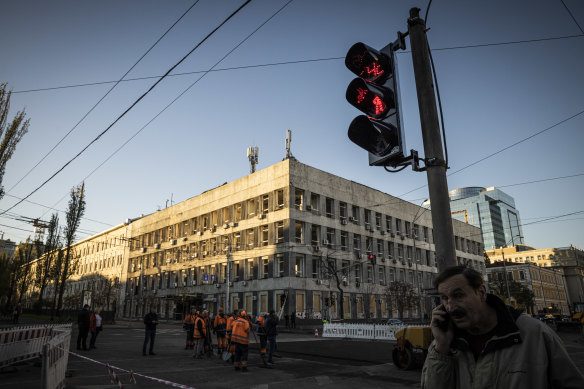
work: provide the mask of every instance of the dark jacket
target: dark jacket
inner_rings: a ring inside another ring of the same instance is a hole
[[[279,318],[275,315],[269,315],[266,321],[265,328],[266,334],[268,339],[273,339],[278,335],[277,326],[279,323]]]
[[[90,325],[90,319],[91,315],[88,309],[82,309],[78,316],[78,326],[80,330],[87,330],[88,332]]]
[[[156,330],[156,326],[158,323],[158,317],[156,313],[149,312],[144,318],[144,323],[146,327],[147,330]]]

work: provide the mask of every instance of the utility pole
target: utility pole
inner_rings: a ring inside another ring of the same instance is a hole
[[[227,252],[226,277],[226,292],[225,309],[225,313],[228,314],[230,313],[230,243],[228,240]]]
[[[442,271],[447,267],[456,265],[456,258],[452,219],[446,174],[446,164],[443,153],[442,142],[437,113],[435,97],[426,33],[425,21],[419,17],[420,8],[411,8],[408,23],[412,56],[422,131],[428,184],[435,241],[435,248],[438,271]]]

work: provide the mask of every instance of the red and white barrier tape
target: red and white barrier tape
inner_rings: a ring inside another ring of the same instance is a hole
[[[113,369],[109,364],[106,364],[107,368],[108,368],[108,372],[111,378],[111,383],[118,386],[121,389],[123,389],[123,386],[120,380]]]
[[[130,373],[130,381],[136,384],[135,376],[137,376],[154,381],[173,387],[184,389],[196,389],[190,386],[172,382],[154,377],[152,377],[137,373],[133,372],[134,371],[124,369],[104,363],[70,351],[68,351],[70,355],[73,355],[82,359],[105,366],[109,369],[113,369],[121,371],[126,373]],[[120,388],[123,388],[120,381]]]

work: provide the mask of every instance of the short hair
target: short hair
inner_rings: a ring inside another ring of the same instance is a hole
[[[439,273],[433,282],[435,288],[437,289],[439,285],[448,279],[456,275],[460,274],[464,276],[470,286],[475,290],[484,285],[484,281],[481,273],[471,268],[464,266],[453,266],[445,269]]]

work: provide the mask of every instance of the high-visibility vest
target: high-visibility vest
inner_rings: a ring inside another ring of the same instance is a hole
[[[260,316],[256,321],[258,324],[258,335],[263,336],[265,335],[265,329],[266,317],[264,316]]]
[[[189,314],[185,316],[184,323],[191,325],[193,325],[195,323],[196,317],[194,314]]]
[[[248,321],[239,317],[238,319],[234,320],[232,330],[231,338],[232,342],[246,345],[249,344],[249,339],[250,325]]]
[[[195,338],[199,339],[204,337],[206,333],[206,326],[205,322],[202,317],[197,317],[195,321],[194,335],[194,339]],[[202,324],[202,333],[199,331],[198,326],[198,324],[199,320]]]
[[[214,327],[216,331],[221,332],[225,332],[226,328],[227,319],[223,314],[219,314],[219,315],[215,317],[214,322]]]

